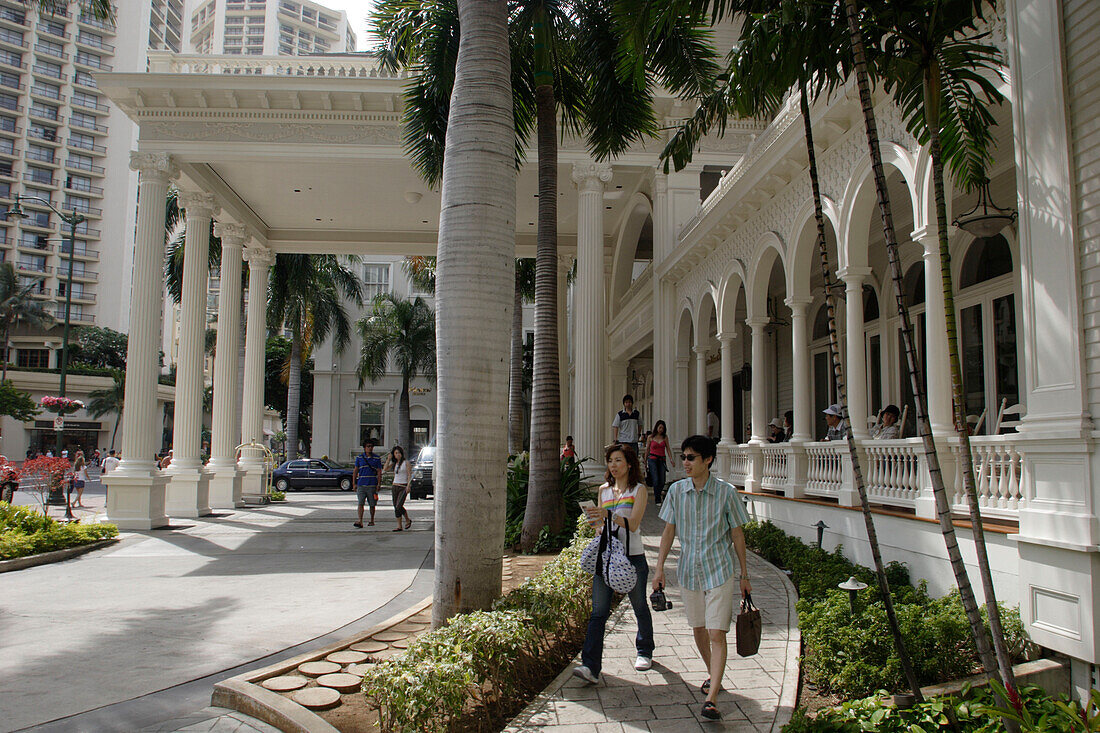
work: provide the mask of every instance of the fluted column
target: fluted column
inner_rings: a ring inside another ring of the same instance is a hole
[[[864,335],[863,302],[863,283],[866,277],[870,275],[870,268],[862,267],[848,267],[837,272],[846,285],[846,376],[848,414],[854,437],[858,439],[869,437],[867,426],[868,409],[867,398],[866,354]]]
[[[274,254],[268,250],[259,247],[246,249],[244,256],[249,265],[245,360],[245,377],[241,443],[263,443],[266,319],[269,271],[274,261]],[[242,478],[242,495],[245,500],[264,500],[263,471],[263,451],[243,449],[238,465],[244,474]]]
[[[765,328],[770,320],[765,317],[748,318],[746,322],[750,327],[752,343],[751,368],[751,422],[752,442],[759,443],[767,442],[768,407],[767,368],[766,352],[767,344]]]
[[[575,295],[575,343],[574,438],[581,455],[599,455],[607,437],[611,416],[602,414],[605,396],[601,394],[604,378],[602,355],[606,338],[606,304],[604,272],[603,213],[603,188],[613,175],[610,165],[593,163],[578,163],[573,165],[572,178],[578,189],[578,270]]]
[[[139,195],[130,304],[130,326],[127,350],[124,421],[121,465],[104,480],[109,488],[107,502],[107,518],[121,529],[149,529],[167,524],[164,481],[156,467],[155,456],[161,436],[158,407],[158,362],[161,328],[161,305],[163,297],[163,278],[165,203],[169,181],[179,173],[175,163],[168,154],[133,152],[129,166],[138,172]]]
[[[807,308],[811,300],[808,296],[801,298],[790,298],[785,301],[792,313],[793,395],[793,426],[792,441],[809,441],[813,439],[812,430],[814,422],[812,403],[812,388],[810,366],[810,358],[807,335]]]
[[[926,325],[924,358],[926,374],[926,384],[929,418],[934,435],[941,437],[954,436],[952,409],[950,366],[948,355],[948,340],[945,326],[946,320],[943,298],[941,263],[938,238],[934,231],[914,232],[913,238],[924,248]],[[902,369],[907,370],[902,353]],[[987,424],[990,418],[987,414]]]
[[[706,435],[707,427],[707,387],[705,370],[707,349],[701,345],[695,345],[693,349],[695,366],[695,392],[694,396],[695,410],[695,434]]]
[[[218,510],[242,506],[240,477],[237,469],[235,450],[239,437],[236,427],[238,388],[237,384],[240,331],[240,309],[242,262],[242,247],[247,237],[246,229],[242,224],[219,222],[215,227],[215,234],[220,238],[222,250],[221,259],[216,348],[215,352],[211,455],[207,468],[210,473],[210,506]]]
[[[201,444],[204,386],[203,372],[206,304],[208,291],[210,226],[217,209],[213,195],[201,192],[180,191],[178,201],[185,214],[185,235],[183,275],[173,434],[173,458],[167,471],[170,478],[167,493],[167,513],[172,516],[194,517],[209,514],[209,477],[202,471]]]

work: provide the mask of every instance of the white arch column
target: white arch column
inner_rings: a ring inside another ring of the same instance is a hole
[[[768,317],[753,317],[746,320],[751,329],[752,352],[751,359],[751,427],[752,437],[750,442],[757,444],[767,442],[768,406],[767,382],[766,339],[765,327],[770,323]]]
[[[866,354],[864,343],[863,294],[863,282],[871,273],[870,267],[846,267],[838,271],[838,275],[846,284],[846,345],[847,355],[845,377],[847,388],[847,403],[849,418],[854,438],[865,439],[869,437],[867,426],[868,409],[867,398]]]
[[[706,361],[707,348],[698,342],[693,348],[695,367],[695,393],[694,397],[695,405],[695,428],[693,432],[700,435],[705,435],[707,430],[707,400]],[[700,334],[697,329],[696,334]]]
[[[578,269],[574,301],[575,345],[574,436],[580,455],[597,455],[601,453],[612,417],[603,414],[604,346],[606,339],[606,304],[604,266],[603,220],[603,185],[612,179],[612,166],[590,162],[573,164],[572,179],[578,188]]]
[[[208,258],[211,221],[218,209],[211,193],[181,191],[178,198],[180,207],[185,211],[185,245],[174,417],[172,462],[167,470],[169,477],[166,500],[166,511],[171,516],[194,517],[211,513],[209,502],[209,476],[204,472],[201,457],[201,439],[204,387],[203,371],[206,305],[208,288]]]
[[[560,405],[560,429],[563,434],[559,437],[563,442],[566,435],[572,432],[570,408],[571,402],[571,382],[569,374],[569,349],[568,298],[568,274],[571,267],[571,261],[569,257],[558,255],[558,308],[557,312],[558,322],[559,389]]]
[[[244,403],[242,422],[241,443],[263,443],[263,431],[266,323],[269,270],[276,256],[269,250],[258,247],[245,249],[244,258],[249,264],[248,294],[246,328]],[[237,465],[242,474],[241,481],[242,498],[247,501],[265,501],[263,478],[263,452],[256,450],[243,449]]]
[[[807,332],[807,309],[812,300],[809,296],[787,298],[785,302],[792,312],[792,348],[793,362],[792,366],[793,390],[793,425],[792,442],[805,442],[813,439],[812,390],[809,347]]]
[[[240,311],[242,260],[242,248],[247,236],[245,227],[241,224],[220,222],[215,225],[215,233],[220,239],[222,247],[216,347],[214,371],[213,418],[210,461],[207,466],[210,476],[210,506],[215,509],[229,509],[242,506],[240,475],[237,468],[235,450],[239,436],[236,426],[238,391],[237,383],[240,331]]]
[[[677,442],[681,441],[692,433],[691,427],[690,356],[677,356],[674,363],[675,371],[674,379],[675,397],[673,401],[673,408],[672,419],[665,422],[674,424],[675,432],[669,431],[675,437]]]
[[[723,477],[729,476],[729,450],[738,442],[734,433],[734,395],[732,377],[733,358],[732,351],[735,332],[725,333],[718,333],[718,338],[720,345],[721,367],[721,401],[720,426],[721,434],[718,449],[717,464],[719,475]]]
[[[928,228],[913,232],[911,239],[922,246],[925,275],[925,299],[926,315],[925,352],[924,356],[927,379],[926,387],[929,416],[933,433],[937,438],[955,435],[952,411],[950,364],[948,358],[948,342],[945,325],[946,319],[943,300],[943,285],[938,238],[934,229]],[[904,354],[901,354],[902,368],[905,369]],[[945,476],[953,475],[945,472]]]
[[[169,154],[133,152],[129,166],[138,172],[139,195],[130,304],[130,327],[127,350],[127,370],[124,399],[124,421],[121,464],[104,481],[108,487],[106,519],[121,529],[146,530],[168,524],[165,508],[165,480],[156,466],[155,457],[161,434],[157,400],[163,278],[165,202],[169,181],[179,173]]]

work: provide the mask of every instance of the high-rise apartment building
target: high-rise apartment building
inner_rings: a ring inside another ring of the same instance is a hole
[[[349,25],[346,12],[334,10],[307,0],[207,0],[197,4],[191,14],[187,47],[193,52],[206,54],[289,55],[305,55],[319,53],[338,53],[356,51],[356,37]]]

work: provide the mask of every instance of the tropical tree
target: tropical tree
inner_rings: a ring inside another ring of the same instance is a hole
[[[416,377],[434,377],[436,368],[436,348],[435,317],[430,307],[419,297],[409,300],[400,299],[391,293],[380,293],[373,299],[371,313],[357,322],[357,329],[362,342],[357,370],[360,388],[366,380],[376,382],[384,377],[391,357],[401,375],[402,383],[398,407],[398,442],[408,452],[412,443],[409,386]]]
[[[9,416],[20,422],[25,422],[33,419],[40,411],[39,406],[29,393],[24,392],[16,388],[11,380],[1,380],[0,385],[0,416]]]
[[[96,390],[89,393],[89,402],[86,410],[93,418],[98,419],[104,415],[114,412],[116,417],[109,448],[113,450],[124,406],[125,370],[115,370],[113,377],[114,381],[112,386],[101,390]]]
[[[363,303],[359,278],[334,255],[278,254],[271,270],[268,305],[268,327],[274,331],[284,327],[290,331],[291,339],[288,373],[286,431],[288,435],[287,458],[293,461],[298,455],[299,421],[302,365],[314,346],[319,345],[331,334],[335,353],[342,353],[350,338],[351,324],[343,299],[348,299],[360,307]]]
[[[874,24],[884,41],[876,70],[904,114],[909,131],[923,144],[928,144],[931,158],[955,427],[961,443],[960,472],[967,497],[976,554],[997,665],[1010,698],[1017,694],[1011,659],[1006,646],[988,556],[978,498],[965,407],[947,221],[946,189],[944,175],[945,160],[950,167],[953,179],[960,189],[971,191],[987,183],[986,172],[991,161],[993,142],[991,129],[996,123],[990,108],[1004,101],[994,82],[1002,73],[1003,62],[999,51],[976,26],[986,12],[996,12],[990,0],[925,0],[907,3],[888,3],[875,7]]]
[[[278,410],[284,425],[287,424],[288,388],[291,340],[283,336],[272,336],[267,339],[265,346],[265,374],[264,403],[267,408]],[[314,362],[312,358],[305,358],[301,366],[299,404],[305,406],[313,405],[314,375],[313,377]],[[311,443],[311,424],[307,418],[308,412],[299,411],[299,441],[307,444]]]
[[[35,280],[21,285],[18,275],[10,262],[1,262],[0,267],[0,337],[5,349],[5,357],[0,376],[0,380],[6,380],[11,351],[10,338],[11,331],[20,324],[36,328],[48,329],[54,325],[54,317],[42,304],[32,297],[39,285]]]
[[[560,400],[557,322],[557,126],[559,114],[567,129],[585,137],[591,153],[601,160],[626,151],[632,143],[658,132],[647,71],[655,72],[673,91],[698,95],[713,68],[713,53],[693,14],[667,24],[657,36],[642,35],[645,61],[629,74],[619,73],[618,64],[623,41],[615,32],[611,0],[525,0],[513,4],[510,16],[511,70],[517,165],[522,161],[531,127],[537,131],[539,201],[536,254],[534,381],[532,393],[530,482],[521,545],[530,551],[544,526],[557,533],[565,516],[559,484]],[[413,73],[406,99],[406,146],[416,166],[430,183],[436,181],[442,168],[447,113],[459,36],[454,1],[382,0],[373,17],[384,43],[383,58],[394,67],[410,67]]]
[[[83,363],[96,367],[114,369],[125,369],[128,338],[127,334],[106,327],[92,326],[78,326],[73,329],[73,336],[70,345],[70,361]]]
[[[402,268],[416,290],[434,294],[436,286],[436,256],[407,256],[402,262]]]
[[[512,321],[509,389],[509,424],[508,453],[514,455],[523,450],[524,428],[523,424],[524,410],[524,381],[523,304],[533,301],[535,286],[535,261],[528,258],[516,259],[516,272]]]

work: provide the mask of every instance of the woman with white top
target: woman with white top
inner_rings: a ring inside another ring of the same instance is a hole
[[[77,450],[73,466],[74,482],[74,487],[77,493],[76,501],[73,506],[83,509],[82,499],[83,491],[88,480],[87,471],[87,466],[84,454],[82,450]]]
[[[410,468],[403,449],[400,445],[395,445],[388,456],[384,471],[394,470],[394,477],[392,487],[392,499],[398,526],[393,531],[397,532],[410,528],[412,523],[408,513],[404,506],[408,491]]]
[[[642,479],[638,456],[632,446],[614,443],[605,450],[607,469],[604,485],[599,488],[598,507],[585,509],[589,520],[596,526],[597,532],[602,531],[604,521],[610,516],[616,537],[624,544],[629,559],[637,573],[637,582],[628,595],[637,621],[636,649],[638,654],[634,668],[641,671],[651,669],[654,646],[652,618],[646,599],[646,584],[648,568],[639,527],[647,506],[647,491]],[[610,611],[613,592],[598,572],[594,575],[592,610],[582,651],[582,664],[574,669],[575,675],[591,683],[598,683],[601,668],[605,627]]]

